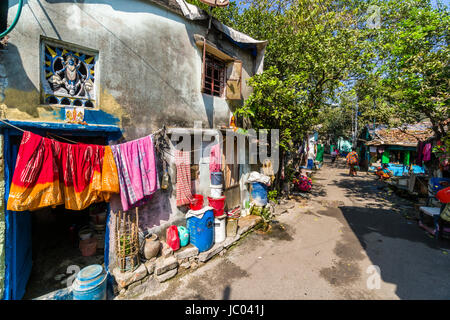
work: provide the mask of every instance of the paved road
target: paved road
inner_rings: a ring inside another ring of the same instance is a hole
[[[314,199],[306,203],[294,200],[295,208],[277,218],[279,222],[270,234],[252,233],[224,255],[216,258],[196,270],[163,284],[150,281],[144,293],[134,298],[143,299],[450,299],[450,241],[436,241],[423,232],[414,220],[405,218],[414,214],[413,204],[386,190],[377,189],[381,184],[372,176],[364,173],[354,178],[349,177],[343,163],[333,165],[326,163],[322,170],[315,175]],[[381,278],[379,288],[369,289],[367,283],[376,285],[376,272],[369,268],[373,265],[379,266]]]

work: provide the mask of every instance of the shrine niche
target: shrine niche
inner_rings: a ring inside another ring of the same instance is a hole
[[[49,43],[43,43],[43,72],[42,79],[44,104],[77,107],[95,108],[96,99],[95,76],[96,53],[81,52],[80,50],[71,50],[58,45],[53,45]]]

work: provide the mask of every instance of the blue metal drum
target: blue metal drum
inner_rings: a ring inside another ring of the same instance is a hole
[[[72,285],[73,295],[73,300],[106,300],[106,284],[107,274],[103,272],[103,267],[100,265],[91,265],[84,268],[78,273],[76,278]]]

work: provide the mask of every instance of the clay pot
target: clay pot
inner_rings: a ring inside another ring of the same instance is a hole
[[[145,238],[144,253],[144,258],[148,260],[154,257],[156,257],[160,250],[161,246],[161,242],[158,240],[158,236],[155,234],[151,234],[151,235]]]

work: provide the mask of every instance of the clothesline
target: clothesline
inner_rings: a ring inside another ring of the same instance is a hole
[[[23,132],[27,132],[25,130],[18,127],[12,124],[1,119],[0,118],[0,122],[1,122],[18,130]],[[68,142],[76,144],[77,142],[71,140],[61,136],[59,136],[55,134],[47,132],[47,134],[52,136],[58,138],[68,141]],[[155,135],[166,129],[165,126],[164,127],[159,129],[151,134],[151,135]],[[200,148],[196,149],[187,152],[193,153],[201,150],[204,148]],[[174,155],[172,153],[165,151],[162,152],[166,153],[172,157],[174,157]],[[226,138],[221,142],[222,145],[225,141],[226,143]]]
[[[1,119],[0,118],[0,122],[1,122],[14,128],[20,131],[24,132],[26,131],[9,123]]]

